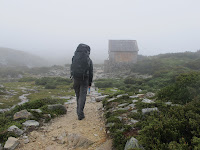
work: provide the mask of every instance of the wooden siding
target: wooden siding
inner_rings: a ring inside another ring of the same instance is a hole
[[[110,52],[110,56],[109,60],[111,60],[111,62],[120,63],[133,63],[137,62],[137,52]]]

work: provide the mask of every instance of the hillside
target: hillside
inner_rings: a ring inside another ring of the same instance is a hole
[[[160,72],[166,72],[173,71],[181,73],[184,69],[185,71],[192,70],[200,70],[200,51],[196,51],[198,52],[192,52],[174,53],[161,54],[154,56],[150,56],[146,57],[144,56],[140,56],[138,60],[138,63],[131,68],[132,72],[134,72],[144,74],[149,74],[154,75]]]
[[[10,67],[23,66],[32,67],[47,66],[48,63],[43,59],[38,56],[33,55],[22,51],[6,48],[0,47],[0,67],[4,66],[5,67]]]

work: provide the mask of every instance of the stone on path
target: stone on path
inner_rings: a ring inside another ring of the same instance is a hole
[[[112,148],[112,140],[110,139],[108,140],[102,144],[97,148],[94,150],[111,150]]]
[[[83,148],[87,148],[94,143],[90,140],[77,134],[69,134],[67,137],[68,144],[68,148],[78,148],[82,147]]]
[[[33,116],[32,115],[32,114],[25,109],[26,110],[22,110],[20,111],[15,113],[13,117],[14,120],[21,119],[27,119]]]
[[[13,137],[9,137],[4,146],[4,149],[9,150],[14,150],[19,144],[19,143],[18,139],[17,139]]]
[[[15,134],[20,136],[21,135],[24,133],[23,130],[19,129],[17,126],[13,125],[14,126],[10,126],[7,131],[15,133]]]

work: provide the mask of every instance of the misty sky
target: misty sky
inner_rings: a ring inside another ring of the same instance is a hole
[[[55,57],[70,58],[73,54],[78,44],[83,43],[90,45],[92,50],[91,53],[93,59],[98,60],[102,60],[108,57],[108,39],[133,40],[137,40],[139,48],[139,54],[146,55],[153,55],[161,53],[174,52],[195,51],[200,49],[200,0],[124,0],[42,0],[0,0],[0,47],[6,47],[30,52],[42,56],[48,53],[48,56]]]

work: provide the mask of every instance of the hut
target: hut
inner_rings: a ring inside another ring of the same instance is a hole
[[[109,54],[108,60],[105,60],[104,65],[104,71],[107,72],[113,71],[113,70],[121,68],[126,68],[132,64],[136,63],[137,61],[137,57],[139,49],[138,50],[137,41],[135,40],[109,40],[108,52]]]

